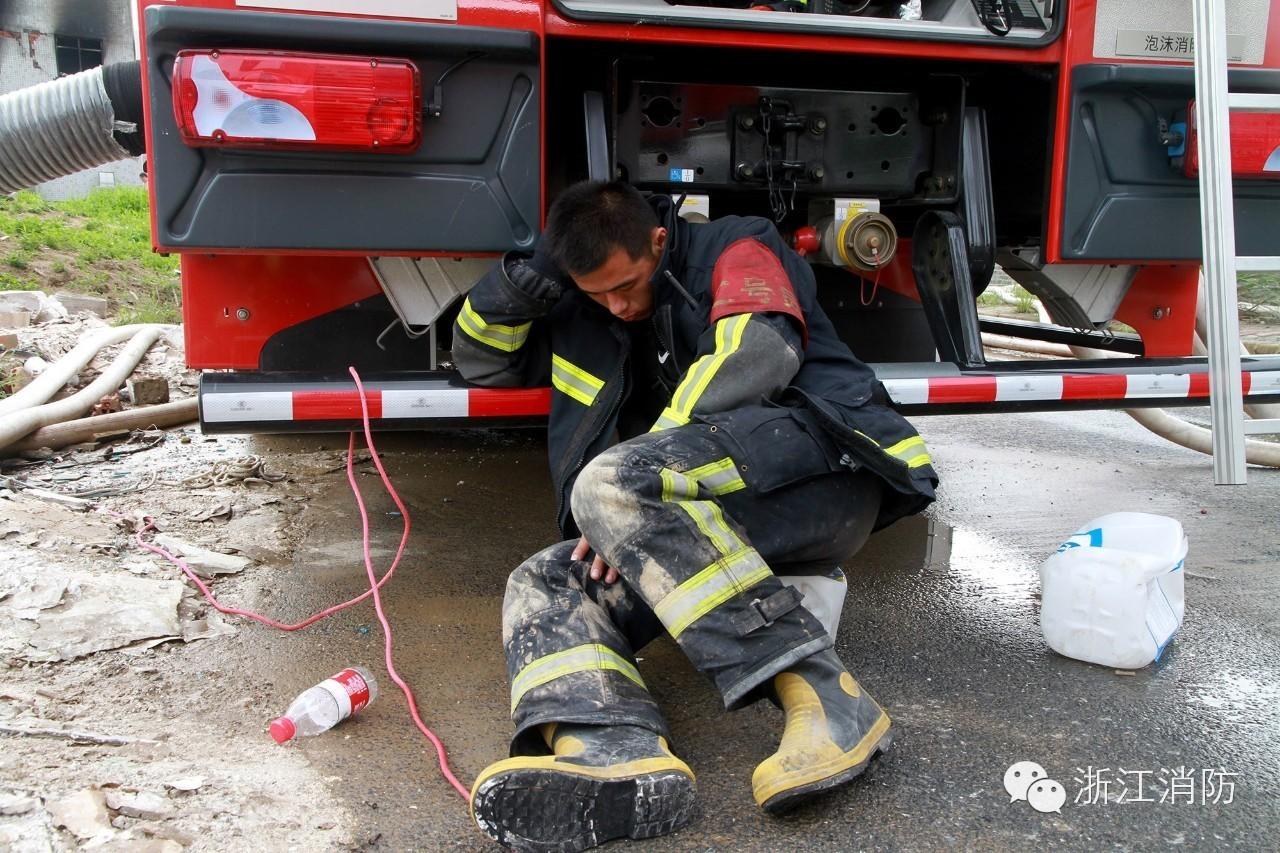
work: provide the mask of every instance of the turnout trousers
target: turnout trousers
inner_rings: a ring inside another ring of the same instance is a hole
[[[516,729],[511,754],[545,751],[536,727],[549,722],[641,726],[666,736],[666,724],[637,670],[633,654],[664,631],[672,636],[693,665],[713,681],[730,710],[762,697],[773,676],[834,643],[819,621],[775,575],[825,573],[864,544],[876,518],[881,498],[881,480],[869,471],[855,470],[805,410],[761,405],[705,417],[684,426],[646,434],[613,446],[586,465],[572,490],[573,516],[594,550],[621,574],[610,586],[589,577],[590,560],[571,560],[576,541],[559,542],[526,560],[509,577],[503,612],[503,638],[512,690],[511,710]]]

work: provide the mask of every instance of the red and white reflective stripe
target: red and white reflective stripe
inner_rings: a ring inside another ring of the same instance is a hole
[[[989,376],[962,376],[883,379],[883,383],[895,404],[905,406],[1021,402],[1084,401],[1207,398],[1209,393],[1208,373],[1050,374],[1036,374]],[[1280,370],[1243,372],[1243,390],[1246,395],[1280,394]]]
[[[882,379],[893,402],[902,407],[962,405],[989,403],[1036,403],[1171,399],[1208,399],[1208,373],[1135,373],[1131,374],[1029,373],[1021,374],[901,378]],[[551,408],[549,388],[505,389],[459,388],[402,388],[366,389],[370,418],[377,420],[424,420],[546,416]],[[201,394],[202,421],[206,423],[255,423],[301,421],[353,421],[361,419],[360,399],[354,388],[259,389],[211,390]],[[1243,390],[1246,395],[1280,395],[1280,370],[1243,372]]]
[[[458,388],[423,390],[401,389],[367,389],[367,400],[370,418],[382,420],[546,416],[550,408],[550,388],[516,389],[472,389]],[[361,417],[360,395],[353,389],[288,391],[272,390],[219,391],[201,394],[202,421],[208,423],[357,420]]]

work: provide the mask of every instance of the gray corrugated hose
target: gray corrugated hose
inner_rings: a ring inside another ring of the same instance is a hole
[[[131,156],[114,138],[115,112],[103,84],[103,69],[99,67],[0,96],[0,193],[8,193],[86,169],[127,158]]]

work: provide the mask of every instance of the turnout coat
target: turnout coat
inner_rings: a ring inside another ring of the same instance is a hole
[[[697,225],[676,216],[671,201],[662,196],[651,201],[668,230],[668,239],[653,279],[654,310],[650,320],[659,345],[661,366],[675,391],[653,429],[675,428],[692,420],[723,424],[728,434],[765,427],[771,418],[792,417],[827,438],[829,470],[866,468],[886,483],[877,528],[922,509],[933,500],[937,477],[923,441],[911,425],[888,406],[888,395],[869,367],[855,358],[817,302],[815,278],[807,263],[786,245],[770,220],[732,216]],[[554,303],[534,298],[513,283],[510,271],[521,259],[510,254],[473,287],[455,322],[453,358],[463,376],[476,384],[495,386],[553,385],[548,437],[551,472],[558,499],[557,520],[566,539],[579,535],[568,501],[577,475],[591,458],[616,442],[619,413],[633,389],[634,370],[629,370],[631,336],[623,323],[572,286]],[[733,358],[743,315],[790,314],[803,334],[798,368],[782,391],[736,412],[700,412],[697,401],[718,383],[731,383],[753,367]],[[745,477],[764,492],[797,481],[797,468],[788,457],[787,447],[743,461]],[[806,464],[798,476],[813,476]]]

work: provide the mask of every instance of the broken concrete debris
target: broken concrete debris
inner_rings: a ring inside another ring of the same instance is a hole
[[[69,660],[102,650],[123,647],[139,640],[160,636],[181,635],[182,627],[178,620],[177,609],[185,588],[179,580],[159,580],[123,574],[107,577],[78,573],[69,576],[63,597],[57,606],[40,610],[34,620],[18,618],[16,626],[35,623],[34,630],[16,632],[26,647],[19,651],[20,657],[35,661]]]
[[[83,294],[66,292],[54,293],[51,298],[62,306],[70,315],[81,314],[90,314],[104,319],[108,315],[110,308],[110,302],[106,298]]]
[[[0,291],[0,312],[26,312],[30,318],[39,323],[68,318],[68,310],[61,302],[48,296],[42,291]]]
[[[135,406],[153,405],[167,403],[170,399],[169,383],[164,378],[156,377],[133,377],[127,382],[128,396]]]
[[[29,794],[3,790],[0,794],[0,815],[9,816],[14,816],[26,814],[41,806],[39,799]]]
[[[182,558],[197,575],[208,578],[218,575],[239,573],[253,562],[249,558],[219,553],[199,546],[193,545],[168,534],[158,534],[153,543]]]
[[[105,802],[109,808],[125,816],[150,820],[162,820],[174,815],[176,810],[167,798],[156,793],[145,791],[130,792],[122,789],[115,789],[106,791]]]
[[[185,794],[193,792],[204,786],[206,780],[201,776],[189,776],[171,780],[165,783],[166,787],[175,793]]]
[[[104,793],[96,788],[87,788],[64,797],[47,802],[46,806],[55,827],[65,829],[80,839],[85,840],[111,834],[112,830]]]

